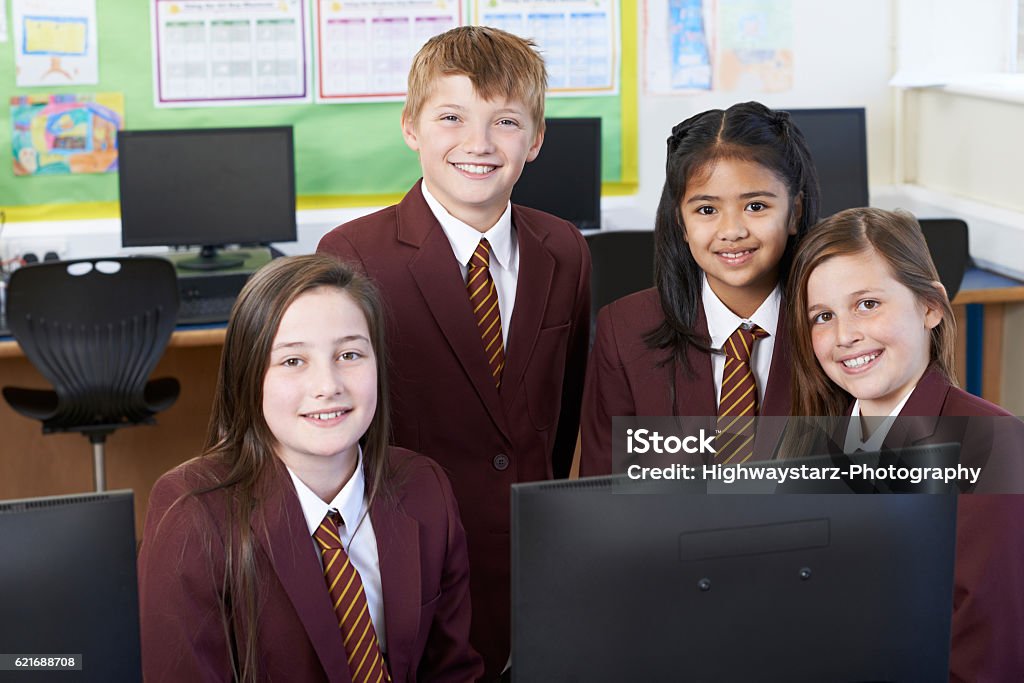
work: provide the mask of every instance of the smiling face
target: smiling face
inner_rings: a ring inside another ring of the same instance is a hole
[[[750,317],[771,292],[778,281],[779,266],[790,235],[795,235],[797,230],[796,211],[792,211],[786,185],[773,173],[756,162],[726,158],[715,162],[708,172],[698,175],[687,183],[680,209],[686,240],[697,263],[706,275],[710,286],[727,307],[741,317]]]
[[[320,287],[299,295],[286,310],[272,344],[268,368],[263,383],[263,411],[265,420],[276,441],[275,453],[284,463],[297,472],[348,471],[355,466],[359,440],[368,429],[377,407],[377,369],[366,318],[352,298],[341,290],[330,287]]]
[[[890,268],[874,249],[856,254],[835,256],[824,261],[811,272],[807,282],[808,317],[811,325],[811,338],[815,356],[828,377],[848,393],[861,401],[861,413],[866,416],[887,416],[915,386],[929,365],[931,353],[931,331],[942,321],[943,313],[919,299],[911,290],[894,278]]]
[[[424,180],[429,190],[450,214],[480,231],[485,231],[494,225],[507,206],[513,187],[527,162],[535,159],[540,149],[543,138],[524,103],[499,98],[492,100],[480,99],[467,75],[446,75],[436,79],[430,96],[424,103],[416,119],[402,121],[403,135],[409,147],[419,153]]]

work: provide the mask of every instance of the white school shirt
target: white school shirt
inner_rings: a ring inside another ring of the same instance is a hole
[[[891,412],[872,433],[866,441],[863,440],[860,400],[856,400],[853,407],[843,449],[845,454],[850,454],[859,450],[866,451],[881,451],[882,444],[895,421],[913,392],[913,387],[895,407]]]
[[[326,503],[303,482],[291,469],[286,467],[292,479],[309,531],[312,546],[322,567],[322,556],[319,546],[313,536],[330,509],[337,510],[344,523],[339,529],[339,537],[362,582],[370,616],[382,653],[387,651],[382,589],[377,541],[367,507],[361,447],[357,465],[351,478],[330,503]]]
[[[757,387],[759,412],[764,399],[778,327],[781,301],[781,288],[777,285],[757,310],[747,319],[739,317],[724,304],[709,285],[706,275],[702,275],[702,303],[707,321],[712,350],[721,350],[728,339],[739,326],[745,322],[756,324],[767,332],[769,336],[759,339],[754,346],[750,361]],[[711,353],[716,407],[720,400],[726,357],[723,353]]]
[[[519,266],[519,254],[516,236],[511,219],[511,203],[509,202],[500,218],[484,234],[451,215],[429,191],[425,179],[421,184],[423,196],[428,206],[440,224],[452,248],[459,265],[464,283],[468,276],[468,265],[481,239],[485,238],[489,241],[491,255],[489,269],[496,288],[502,328],[503,344],[507,355],[509,328],[516,297]]]

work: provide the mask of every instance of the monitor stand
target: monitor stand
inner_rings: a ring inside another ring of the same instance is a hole
[[[205,271],[229,269],[242,266],[250,256],[248,252],[230,250],[226,252],[218,252],[218,247],[211,245],[204,245],[201,249],[199,256],[195,258],[185,259],[177,262],[177,267],[186,270],[200,270]]]

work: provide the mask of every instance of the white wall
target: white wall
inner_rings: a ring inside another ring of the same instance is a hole
[[[901,0],[896,32],[901,49],[901,69],[915,68],[919,85],[940,84],[933,87],[913,88],[901,93],[900,135],[896,141],[905,161],[899,182],[912,183],[919,194],[950,209],[949,215],[961,215],[969,221],[971,254],[977,263],[1015,277],[1024,277],[1024,195],[1021,191],[1021,161],[1024,157],[1024,76],[1000,74],[1010,64],[1014,46],[1013,4],[1007,0],[981,0],[968,6],[953,0]],[[1017,341],[1024,332],[1024,304],[1009,305],[1005,320],[1001,405],[1019,415],[1024,414],[1024,385],[1020,381],[1024,368]],[[947,19],[922,25],[917,19],[924,12]],[[930,65],[928,55],[936,56]]]

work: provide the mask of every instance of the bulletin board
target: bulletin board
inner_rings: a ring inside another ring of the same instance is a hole
[[[7,160],[0,164],[0,207],[6,212],[8,221],[63,220],[118,217],[117,173],[16,177],[13,171],[10,97],[22,95],[123,92],[126,129],[199,128],[242,126],[293,125],[294,133],[298,209],[388,205],[399,200],[420,175],[417,156],[405,146],[400,129],[401,102],[302,104],[161,109],[154,107],[150,2],[96,2],[100,83],[87,86],[40,88],[17,88],[12,44],[0,43],[0,91],[9,94],[0,105],[0,148]],[[547,117],[601,116],[602,120],[602,194],[633,194],[637,184],[637,3],[619,3],[623,52],[618,96],[571,97],[549,97],[546,106]]]

